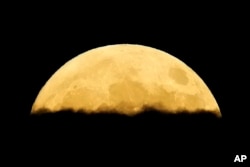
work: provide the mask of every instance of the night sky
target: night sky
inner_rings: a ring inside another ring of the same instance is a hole
[[[7,118],[3,120],[4,126],[11,130],[5,130],[8,142],[12,141],[11,148],[20,155],[24,149],[30,152],[41,150],[46,150],[51,154],[71,150],[67,153],[77,150],[95,150],[94,153],[105,155],[105,150],[110,150],[114,152],[112,153],[130,151],[132,156],[143,152],[149,157],[160,151],[164,152],[162,160],[167,161],[193,161],[192,156],[204,161],[220,161],[232,163],[236,154],[247,154],[247,125],[248,118],[247,95],[249,91],[246,79],[246,63],[245,58],[249,55],[242,40],[246,37],[241,28],[233,29],[230,25],[235,22],[240,26],[244,27],[237,19],[233,20],[223,15],[212,16],[204,13],[201,19],[192,15],[171,16],[167,17],[165,11],[159,12],[161,17],[141,14],[129,16],[125,14],[109,15],[102,16],[101,12],[97,17],[87,13],[72,13],[72,17],[68,16],[67,11],[63,10],[53,15],[44,15],[38,12],[33,19],[26,16],[30,14],[14,17],[16,27],[12,26],[7,43],[12,45],[8,48],[7,60],[15,62],[17,70],[10,72],[9,80],[15,80],[9,83],[12,89],[8,98],[11,102],[7,114]],[[39,91],[52,74],[67,61],[81,53],[100,46],[120,43],[140,44],[153,47],[167,52],[181,60],[194,70],[204,81],[213,93],[222,112],[222,118],[218,119],[210,115],[203,114],[191,116],[187,115],[166,115],[150,113],[133,118],[116,115],[107,115],[91,116],[79,114],[66,113],[55,115],[33,116],[29,115],[33,103]],[[129,146],[123,144],[128,142]],[[15,75],[19,78],[14,79]],[[140,151],[144,149],[149,151]]]

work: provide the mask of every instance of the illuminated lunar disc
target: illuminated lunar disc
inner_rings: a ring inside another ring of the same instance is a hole
[[[146,46],[131,44],[118,44],[116,45],[110,45],[96,48],[83,53],[70,60],[53,74],[40,91],[32,107],[32,113],[37,113],[44,108],[49,112],[54,112],[66,109],[70,109],[76,111],[81,111],[89,113],[96,113],[110,111],[129,115],[133,115],[141,112],[146,107],[153,108],[163,112],[174,113],[183,112],[194,113],[200,111],[208,111],[221,116],[219,107],[211,92],[201,78],[190,68],[184,63],[170,54],[154,48]]]

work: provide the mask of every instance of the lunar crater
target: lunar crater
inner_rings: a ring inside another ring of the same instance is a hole
[[[187,85],[189,81],[188,76],[187,78],[187,73],[183,70],[179,68],[170,68],[169,72],[169,76],[177,83],[183,85]]]

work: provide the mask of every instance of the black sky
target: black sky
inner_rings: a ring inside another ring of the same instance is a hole
[[[53,8],[47,13],[41,10],[38,12],[34,9],[29,13],[13,18],[15,25],[11,26],[7,43],[12,45],[8,48],[7,60],[15,62],[17,70],[10,76],[21,76],[21,79],[15,79],[10,84],[14,89],[8,97],[11,102],[10,111],[7,112],[7,120],[5,125],[12,128],[14,136],[26,140],[30,137],[36,138],[38,142],[50,143],[46,139],[50,137],[58,138],[71,136],[82,139],[86,137],[80,137],[79,132],[85,131],[82,135],[86,134],[99,138],[107,138],[130,139],[134,137],[138,139],[146,138],[147,147],[155,147],[149,143],[160,141],[159,148],[166,148],[165,141],[174,142],[176,149],[180,149],[179,145],[184,146],[182,139],[189,143],[187,149],[204,147],[204,151],[209,148],[207,143],[214,145],[211,149],[217,157],[225,155],[224,160],[231,161],[235,154],[247,153],[246,145],[247,139],[246,135],[248,118],[247,97],[242,95],[248,92],[246,77],[246,63],[244,57],[248,55],[243,41],[246,37],[244,30],[244,23],[240,22],[238,18],[231,18],[232,14],[211,14],[214,12],[200,10],[193,14],[185,14],[178,15],[173,12],[168,13],[164,10],[154,15],[149,12],[128,15],[118,11],[110,15],[102,15],[102,11],[96,15],[90,13],[72,12],[62,9],[57,13],[53,13]],[[173,118],[166,118],[170,123],[166,123],[160,118],[151,120],[147,118],[142,124],[127,126],[129,121],[121,125],[121,130],[114,130],[117,123],[112,117],[113,123],[103,131],[97,128],[89,127],[93,122],[87,125],[75,118],[69,119],[67,115],[63,118],[34,118],[29,115],[31,107],[40,89],[54,72],[67,61],[81,53],[100,46],[119,43],[126,43],[147,45],[168,52],[183,61],[195,71],[206,83],[215,97],[221,109],[222,119],[200,119],[189,118],[173,119],[178,121],[170,121]],[[36,14],[33,18],[28,17],[32,12]],[[233,28],[232,25],[238,24],[237,28]],[[158,123],[157,126],[149,126]],[[167,136],[171,134],[171,140]],[[197,17],[200,13],[202,17]],[[153,136],[153,140],[148,139]],[[198,139],[195,143],[193,139]],[[75,141],[71,138],[70,142]]]

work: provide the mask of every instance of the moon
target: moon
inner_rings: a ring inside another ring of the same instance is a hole
[[[213,95],[207,86],[199,76],[189,67],[185,63],[173,56],[163,51],[147,46],[135,44],[114,44],[100,47],[87,51],[71,59],[55,72],[42,88],[36,98],[31,110],[31,114],[35,114],[42,110],[49,112],[55,112],[66,109],[70,109],[76,112],[94,113],[107,112],[114,112],[119,114],[134,115],[143,112],[145,108],[153,108],[162,112],[178,114],[183,112],[190,113],[196,113],[202,111],[208,111],[220,117],[221,113],[218,105]]]

